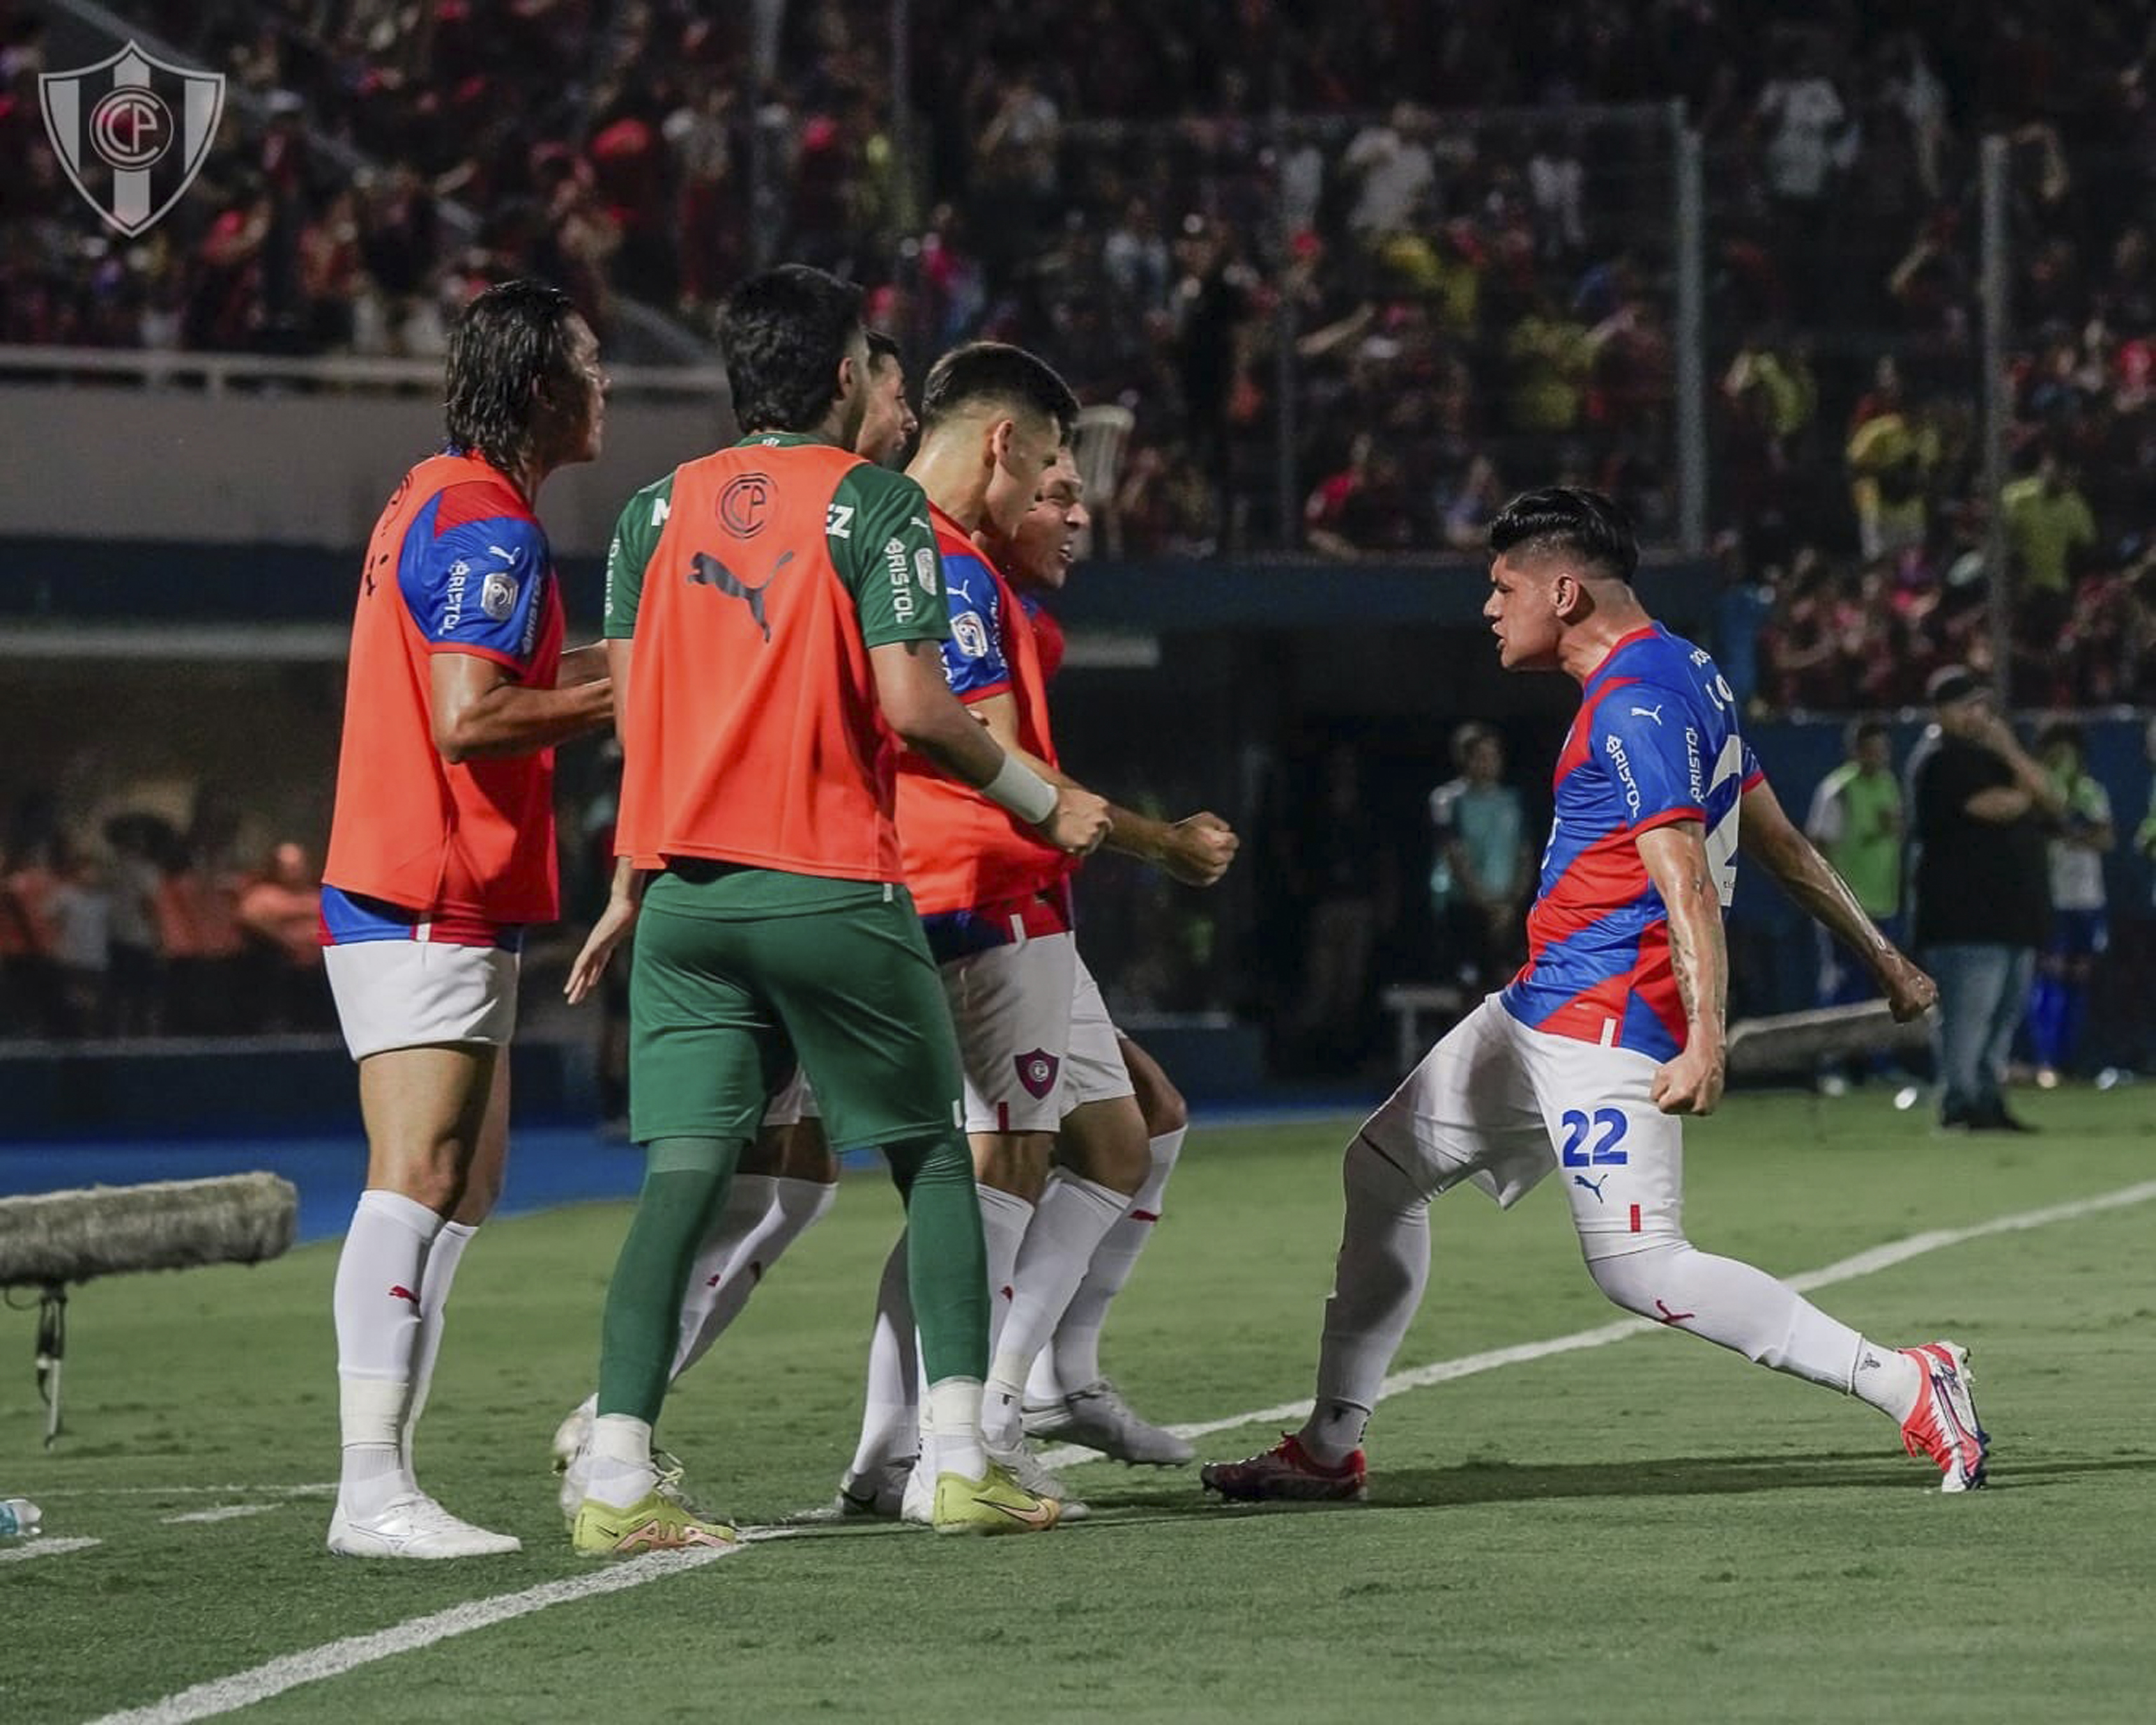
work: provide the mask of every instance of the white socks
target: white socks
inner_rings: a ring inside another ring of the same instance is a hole
[[[1383,1378],[1424,1296],[1430,1270],[1429,1199],[1409,1177],[1358,1136],[1349,1146],[1343,1161],[1345,1218],[1333,1287],[1326,1306],[1313,1412],[1300,1435],[1305,1448],[1322,1464],[1337,1465],[1358,1446]]]
[[[1790,1288],[1748,1264],[1702,1252],[1681,1240],[1641,1251],[1589,1262],[1589,1271],[1607,1296],[1622,1307],[1738,1352],[1759,1364],[1850,1394],[1892,1394],[1898,1374],[1885,1368],[1890,1356],[1914,1376],[1914,1364],[1889,1350],[1871,1349],[1856,1332],[1819,1310]],[[1859,1362],[1867,1353],[1881,1361],[1881,1369],[1860,1371]],[[1913,1388],[1902,1402],[1902,1413],[1914,1404]],[[1866,1380],[1866,1393],[1856,1388],[1859,1377]],[[1881,1380],[1876,1392],[1868,1380]]]
[[[1151,1171],[1120,1219],[1110,1228],[1093,1252],[1090,1266],[1056,1327],[1050,1347],[1036,1354],[1024,1397],[1028,1404],[1045,1404],[1059,1401],[1065,1392],[1086,1387],[1104,1377],[1099,1361],[1100,1336],[1111,1303],[1127,1283],[1141,1254],[1151,1240],[1163,1204],[1165,1189],[1188,1134],[1185,1127],[1150,1139]]]
[[[1855,1363],[1851,1371],[1850,1393],[1901,1425],[1913,1412],[1924,1388],[1925,1371],[1908,1353],[1860,1337]]]
[[[412,1471],[413,1434],[427,1401],[442,1337],[444,1309],[464,1254],[477,1227],[450,1220],[444,1223],[427,1254],[419,1290],[421,1306],[419,1333],[414,1355],[410,1406],[403,1422],[401,1435],[403,1466]]]
[[[684,1296],[677,1349],[670,1375],[676,1379],[697,1362],[742,1312],[757,1284],[794,1241],[827,1214],[836,1197],[836,1186],[778,1176],[736,1175],[716,1224],[695,1261]]]
[[[921,1446],[917,1418],[917,1343],[908,1281],[907,1236],[902,1230],[887,1260],[879,1282],[868,1368],[862,1430],[849,1476],[857,1479],[913,1457]]]
[[[983,1228],[989,1298],[988,1354],[992,1362],[1014,1301],[1017,1261],[1035,1212],[1033,1203],[989,1186],[977,1184],[976,1190]]]
[[[982,1420],[984,1439],[993,1450],[1014,1448],[1022,1439],[1022,1402],[1026,1376],[1083,1279],[1097,1246],[1132,1204],[1127,1194],[1059,1169],[1046,1185],[1018,1258],[1010,1312],[991,1353],[992,1368],[983,1394]]]
[[[337,1344],[343,1459],[339,1501],[353,1520],[368,1520],[415,1490],[401,1449],[407,1415],[413,1404],[421,1340],[424,1271],[431,1247],[444,1228],[444,1219],[426,1206],[393,1191],[368,1189],[361,1194],[339,1260],[332,1295]]]
[[[584,1496],[617,1509],[633,1508],[649,1495],[658,1481],[651,1460],[652,1426],[631,1414],[600,1414],[594,1420],[589,1448],[590,1473]]]
[[[921,1407],[920,1424],[921,1463],[932,1485],[940,1473],[951,1472],[977,1481],[986,1473],[987,1460],[982,1447],[978,1424],[983,1385],[972,1378],[950,1378],[929,1385]]]

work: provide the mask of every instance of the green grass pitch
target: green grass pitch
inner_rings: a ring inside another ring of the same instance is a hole
[[[1949,1499],[1868,1409],[1662,1332],[1406,1391],[1378,1412],[1369,1506],[1249,1510],[1203,1501],[1193,1471],[1071,1470],[1095,1518],[1047,1537],[963,1543],[897,1529],[836,1530],[756,1545],[706,1567],[552,1605],[285,1690],[245,1714],[267,1721],[812,1720],[2092,1721],[2148,1717],[2156,1558],[2148,1513],[2156,1475],[2156,1203],[2140,1202],[1947,1245],[1818,1292],[1824,1307],[1880,1340],[1967,1342],[1994,1447],[1991,1490]],[[598,1303],[625,1212],[595,1205],[490,1226],[465,1264],[420,1453],[422,1478],[457,1512],[524,1538],[521,1557],[439,1565],[333,1561],[322,1538],[336,1446],[328,1296],[335,1247],[318,1244],[267,1267],[101,1281],[74,1297],[68,1436],[42,1452],[25,1317],[0,1320],[0,1490],[44,1505],[48,1538],[101,1543],[0,1566],[0,1720],[83,1721],[455,1606],[600,1573],[570,1556],[553,1507],[547,1439],[593,1373]],[[1927,1230],[1956,1229],[2156,1181],[2156,1108],[2128,1090],[2026,1098],[2042,1137],[1943,1138],[1880,1098],[1739,1097],[1691,1133],[1688,1231],[1698,1244],[1795,1274]],[[1111,1325],[1105,1354],[1134,1403],[1164,1420],[1212,1421],[1306,1395],[1337,1231],[1340,1123],[1194,1132],[1156,1243]],[[874,1273],[896,1224],[888,1185],[860,1175],[677,1395],[660,1430],[706,1497],[758,1523],[827,1499],[851,1445]],[[1614,1316],[1581,1270],[1560,1202],[1544,1189],[1508,1216],[1466,1192],[1437,1206],[1431,1291],[1398,1363],[1405,1368],[1598,1327]],[[1201,1440],[1201,1455],[1241,1455],[1272,1440],[1254,1425]],[[166,1518],[236,1505],[269,1507],[219,1521]]]

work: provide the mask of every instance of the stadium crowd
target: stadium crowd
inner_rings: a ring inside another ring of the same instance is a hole
[[[1907,5],[1791,7],[1761,31],[1723,0],[1608,0],[1552,16],[1480,0],[1450,6],[1188,4],[913,5],[911,147],[895,132],[885,0],[796,0],[759,42],[753,9],[579,0],[296,0],[148,8],[177,46],[234,80],[228,121],[203,182],[169,222],[124,246],[88,223],[39,133],[33,78],[49,58],[35,8],[0,0],[0,133],[32,167],[0,212],[0,341],[436,355],[448,314],[485,282],[524,272],[564,282],[605,330],[624,295],[704,328],[725,285],[754,262],[792,255],[868,283],[871,316],[924,357],[969,335],[1006,336],[1056,355],[1086,399],[1129,405],[1137,424],[1104,513],[1111,551],[1192,555],[1293,545],[1335,558],[1470,550],[1501,501],[1527,482],[1576,477],[1618,494],[1654,543],[1674,535],[1671,133],[1644,105],[1681,100],[1706,143],[1714,497],[1732,590],[1722,648],[1769,710],[1908,703],[1938,662],[1986,660],[1974,382],[1977,142],[1989,131],[2013,138],[2015,478],[2003,507],[2018,573],[2016,696],[2084,705],[2146,698],[2156,680],[2156,583],[2142,500],[2156,468],[2156,280],[2149,226],[2156,27],[2122,0],[1990,0],[1974,18]]]
[[[321,975],[319,870],[307,845],[282,839],[259,858],[244,859],[236,845],[242,827],[237,811],[215,794],[202,797],[185,831],[157,814],[136,809],[112,815],[95,836],[68,830],[47,797],[26,797],[13,812],[0,853],[0,1037],[68,1040],[326,1031],[333,1026]]]

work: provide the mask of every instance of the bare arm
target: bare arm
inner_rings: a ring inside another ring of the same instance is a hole
[[[450,651],[433,653],[429,660],[430,729],[437,751],[451,765],[475,759],[534,752],[603,726],[611,712],[611,686],[603,677],[568,687],[540,688],[517,683],[501,664],[474,654]]]
[[[891,642],[869,649],[879,709],[900,739],[960,782],[995,797],[995,785],[1010,762],[1003,747],[951,693],[942,672],[940,647],[932,640]],[[1051,844],[1079,855],[1091,852],[1105,836],[1108,824],[1106,803],[1092,793],[1067,784],[1055,785],[1054,806],[1034,821]]]
[[[1853,952],[1880,985],[1899,1021],[1917,1018],[1937,999],[1937,986],[1873,924],[1842,876],[1789,819],[1770,787],[1763,780],[1743,794],[1739,814],[1739,843],[1744,855],[1761,864],[1799,907]]]
[[[1687,819],[1655,828],[1639,835],[1635,842],[1644,865],[1667,911],[1671,964],[1686,1021],[1685,1046],[1655,1075],[1653,1094],[1656,1105],[1666,1114],[1710,1113],[1720,1100],[1726,1075],[1725,1028],[1727,963],[1721,906],[1705,847],[1703,824]]]
[[[1183,884],[1204,886],[1217,883],[1231,864],[1240,841],[1227,824],[1207,811],[1173,824],[1109,802],[1106,846],[1155,865]],[[1050,783],[1081,789],[1068,775],[1025,750],[1019,739],[1017,702],[1010,695],[994,695],[968,706],[966,711],[993,736],[1007,753],[1017,757]]]
[[[609,658],[607,642],[600,641],[567,650],[562,656],[556,681],[557,688],[567,688],[599,679],[608,675]]]

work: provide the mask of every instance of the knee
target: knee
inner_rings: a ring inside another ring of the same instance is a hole
[[[370,1189],[392,1190],[434,1211],[438,1215],[463,1220],[471,1183],[469,1168],[453,1145],[437,1147],[435,1153],[393,1154],[377,1147],[371,1158],[367,1183]],[[490,1210],[499,1189],[486,1194],[481,1216]]]
[[[1642,1316],[1660,1318],[1668,1317],[1663,1296],[1669,1291],[1671,1272],[1693,1248],[1679,1235],[1644,1248],[1617,1255],[1588,1258],[1587,1269],[1599,1290],[1615,1305]]]
[[[1184,1096],[1164,1076],[1155,1072],[1153,1081],[1140,1092],[1139,1101],[1148,1137],[1156,1138],[1187,1129],[1188,1122],[1188,1109]]]
[[[1364,1135],[1358,1133],[1349,1143],[1343,1156],[1342,1183],[1348,1206],[1368,1205],[1400,1217],[1425,1219],[1433,1195],[1392,1159],[1379,1151]]]

